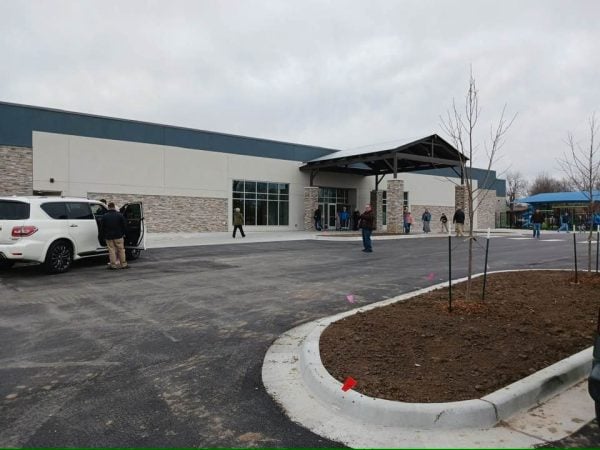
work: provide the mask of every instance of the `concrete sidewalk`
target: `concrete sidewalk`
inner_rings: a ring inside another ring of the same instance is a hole
[[[179,247],[211,245],[275,242],[306,240],[326,240],[355,241],[361,239],[360,232],[330,231],[246,231],[246,237],[243,238],[238,234],[235,240],[230,232],[179,233],[147,233],[146,240],[146,248],[152,248]],[[447,233],[438,233],[434,232],[426,234],[421,232],[405,235],[379,234],[375,233],[372,237],[373,241],[395,239],[436,238],[447,237]],[[527,235],[531,234],[531,230],[509,229],[493,229],[490,233],[494,236]],[[486,234],[488,230],[475,230],[477,235]]]

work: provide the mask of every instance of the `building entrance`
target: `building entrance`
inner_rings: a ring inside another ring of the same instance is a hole
[[[343,204],[327,203],[322,203],[318,205],[322,213],[322,223],[323,229],[335,230],[344,229],[349,229],[350,225],[350,221],[349,219],[351,210],[350,205]],[[340,214],[344,209],[345,207],[348,214],[348,219],[346,223],[342,223],[340,220]]]
[[[338,229],[350,229],[350,221],[344,224],[340,222],[340,213],[346,208],[349,217],[352,210],[351,203],[355,202],[356,196],[355,190],[335,188],[319,188],[319,208],[321,212],[322,225],[323,229],[335,230]]]

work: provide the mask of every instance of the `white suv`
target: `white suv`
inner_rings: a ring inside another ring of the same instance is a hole
[[[101,234],[101,217],[107,210],[106,206],[98,201],[79,198],[53,197],[14,197],[0,197],[0,269],[8,269],[17,262],[38,262],[43,264],[48,273],[62,273],[68,270],[73,260],[107,253],[106,244]],[[125,239],[128,259],[137,259],[140,251],[145,248],[145,239],[143,211],[141,203],[131,203],[123,206],[121,210],[127,220],[127,233]]]

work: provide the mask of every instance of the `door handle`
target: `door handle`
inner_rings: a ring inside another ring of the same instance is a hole
[[[70,227],[78,227],[78,225],[76,224],[71,224]]]

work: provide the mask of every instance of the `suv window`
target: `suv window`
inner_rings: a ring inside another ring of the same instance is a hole
[[[41,209],[48,214],[51,218],[59,220],[67,220],[67,215],[66,204],[63,202],[51,202],[49,203],[45,203],[41,205]]]
[[[16,201],[4,200],[0,200],[0,220],[22,220],[30,218],[30,204]]]
[[[89,203],[83,202],[69,202],[67,204],[68,218],[72,220],[93,220],[94,217],[90,208]]]

